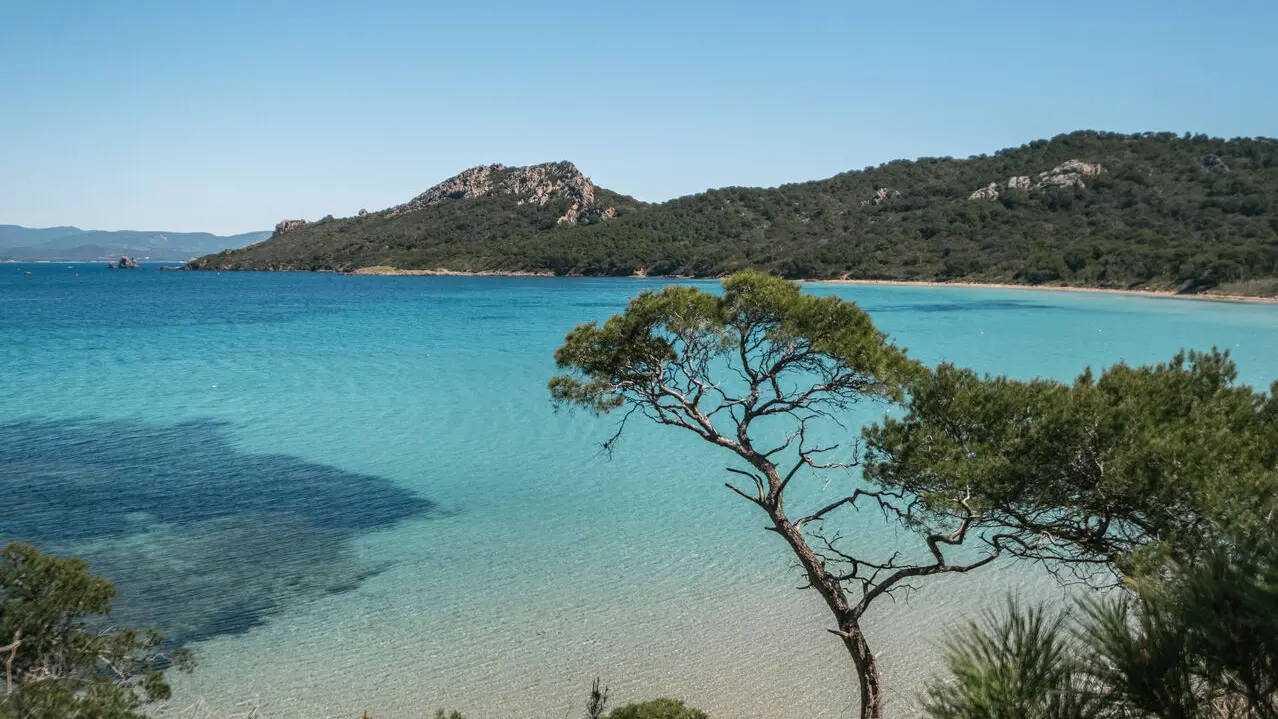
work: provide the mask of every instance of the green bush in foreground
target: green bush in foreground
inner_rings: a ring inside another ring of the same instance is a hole
[[[158,633],[102,629],[115,589],[109,581],[91,576],[82,560],[45,556],[29,545],[11,542],[0,554],[0,660],[5,666],[4,693],[0,701],[0,719],[141,719],[144,704],[170,698],[171,691],[164,674],[170,666],[189,671],[194,665],[188,652],[160,653],[162,638]]]
[[[1005,617],[990,617],[983,628],[974,625],[951,640],[949,660],[950,682],[931,685],[925,702],[932,719],[1122,719],[1274,719],[1278,714],[1278,551],[1269,528],[1258,532],[1248,532],[1228,550],[1213,550],[1189,563],[1177,562],[1156,575],[1135,581],[1136,595],[1108,601],[1082,603],[1079,620],[1070,627],[1061,615],[1050,619],[1044,609],[1024,609],[1012,603]]]
[[[632,704],[617,708],[607,715],[608,719],[708,719],[708,715],[704,712],[687,706],[681,701],[667,698],[662,698],[644,702]]]
[[[661,698],[625,705],[608,712],[609,689],[596,678],[593,682],[585,707],[585,719],[708,719],[708,715],[702,711],[686,706],[682,701],[668,698]],[[456,711],[449,712],[441,708],[436,712],[435,719],[464,719],[463,715]],[[374,719],[365,713],[362,719]]]

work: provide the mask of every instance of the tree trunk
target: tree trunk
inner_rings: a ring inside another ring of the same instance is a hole
[[[864,637],[857,612],[849,604],[839,579],[826,570],[825,565],[803,537],[801,530],[788,520],[783,508],[773,501],[764,504],[777,532],[785,538],[808,576],[810,584],[820,593],[834,616],[838,629],[836,633],[841,637],[852,659],[858,677],[861,707],[860,719],[883,719],[883,697],[881,679],[877,662]],[[779,485],[779,476],[765,464],[762,468],[775,487]]]
[[[884,710],[883,705],[883,695],[880,675],[876,657],[870,650],[858,621],[852,621],[845,627],[840,627],[845,645],[851,656],[857,671],[859,682],[861,710],[860,715],[861,719],[882,719]]]

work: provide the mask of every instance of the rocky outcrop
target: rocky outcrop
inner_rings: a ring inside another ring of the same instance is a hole
[[[996,200],[999,196],[998,183],[992,182],[987,186],[976,190],[969,195],[969,200]]]
[[[1088,163],[1076,159],[1064,162],[1049,170],[1039,173],[1035,182],[1030,176],[1011,176],[1006,184],[1007,189],[1025,191],[1050,187],[1074,187],[1085,188],[1084,178],[1100,174],[1104,170],[1100,164]],[[988,186],[977,189],[969,195],[969,200],[994,200],[998,198],[1000,186],[998,182],[991,182]]]
[[[275,227],[275,235],[279,235],[294,229],[299,228],[308,224],[308,221],[303,219],[294,219],[290,220],[281,220]]]
[[[1039,180],[1036,186],[1041,188],[1047,186],[1069,187],[1070,186],[1085,187],[1083,178],[1099,174],[1103,170],[1099,164],[1091,164],[1076,160],[1069,160],[1046,172],[1039,174]]]
[[[510,167],[500,164],[478,166],[464,171],[456,176],[438,184],[408,202],[388,209],[387,214],[392,217],[417,211],[451,200],[473,199],[496,195],[508,195],[516,197],[519,204],[531,204],[544,206],[553,199],[566,199],[569,203],[566,213],[558,218],[559,223],[575,224],[580,221],[609,219],[615,215],[615,208],[595,207],[595,186],[570,162],[559,162],[520,167]]]
[[[558,162],[511,169],[507,172],[507,178],[502,189],[530,203],[544,206],[556,194],[569,199],[580,206],[577,211],[583,211],[593,206],[595,195],[595,186],[570,162]]]
[[[862,206],[868,205],[875,206],[881,205],[893,197],[898,197],[902,194],[898,191],[890,190],[887,188],[878,188],[870,199],[860,201]]]
[[[388,214],[394,216],[423,209],[450,199],[472,199],[487,195],[492,189],[491,175],[494,171],[504,169],[504,165],[479,166],[468,169],[451,178],[432,187],[408,202],[388,209]]]

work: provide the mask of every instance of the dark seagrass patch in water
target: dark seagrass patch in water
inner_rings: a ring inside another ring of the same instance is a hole
[[[246,453],[232,446],[223,423],[205,422],[153,425],[124,421],[31,421],[0,424],[0,542],[18,540],[32,543],[44,551],[81,556],[119,588],[113,622],[121,625],[158,626],[177,644],[246,631],[289,604],[331,592],[350,590],[385,567],[360,560],[350,551],[350,542],[361,534],[412,518],[434,516],[436,504],[383,479],[283,455]]]

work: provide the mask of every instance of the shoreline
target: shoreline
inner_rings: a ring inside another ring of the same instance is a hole
[[[1018,290],[1113,294],[1143,297],[1238,303],[1278,304],[1278,297],[1201,293],[1186,294],[1169,291],[1047,285],[1033,285],[1005,283],[912,281],[908,280],[837,279],[806,280],[795,280],[802,284],[857,285]],[[494,271],[468,272],[443,269],[425,270],[412,270],[383,266],[362,268],[341,274],[356,276],[419,276],[580,278],[596,276],[578,275],[556,275],[550,272],[512,271]],[[634,274],[626,276],[614,276],[619,279],[717,280],[721,277],[696,278],[691,276]]]
[[[1032,285],[1005,283],[947,282],[888,280],[831,279],[825,280],[798,280],[805,284],[909,286],[920,287],[996,289],[1085,293],[1099,293],[1158,298],[1241,303],[1278,304],[1278,297],[1199,293],[1178,293],[1170,291],[1152,290],[1137,290],[1110,288],[1047,285]]]
[[[557,277],[553,272],[513,271],[486,271],[476,272],[456,271],[444,269],[424,270],[402,269],[389,266],[374,266],[361,268],[348,272],[337,273],[352,276],[448,276],[481,277],[487,276],[498,277]]]

